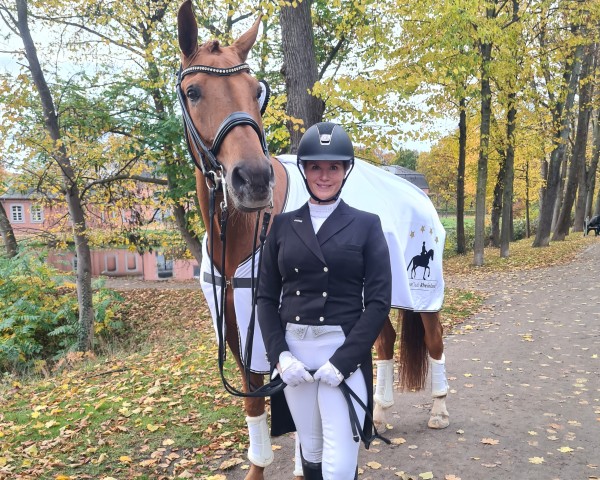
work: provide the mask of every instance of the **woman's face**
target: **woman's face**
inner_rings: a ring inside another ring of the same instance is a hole
[[[342,185],[345,174],[344,162],[338,161],[306,161],[304,164],[304,170],[308,185],[312,193],[319,199],[328,199],[336,195]],[[316,203],[312,197],[309,201]],[[333,200],[325,203],[333,203]]]

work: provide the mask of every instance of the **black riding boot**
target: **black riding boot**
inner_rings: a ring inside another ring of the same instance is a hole
[[[301,456],[302,465],[304,477],[304,480],[323,480],[322,471],[322,463],[310,462],[306,460]]]

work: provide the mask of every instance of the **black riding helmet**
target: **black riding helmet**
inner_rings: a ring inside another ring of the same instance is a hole
[[[351,139],[341,126],[330,122],[320,122],[310,127],[304,134],[299,143],[297,154],[297,165],[303,178],[309,193],[312,198],[319,202],[328,202],[337,200],[346,181],[354,165],[354,151]],[[333,197],[326,199],[321,199],[315,196],[309,187],[303,168],[306,161],[337,161],[348,162],[345,176],[339,191]]]

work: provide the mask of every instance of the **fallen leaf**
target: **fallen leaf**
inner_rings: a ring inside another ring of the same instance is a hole
[[[529,459],[529,463],[536,464],[540,464],[544,462],[544,458],[542,457],[530,457]]]
[[[556,449],[562,453],[567,453],[575,451],[571,448],[567,446],[565,446],[558,449]]]
[[[391,444],[398,445],[404,444],[406,441],[405,439],[401,437],[399,437],[391,439]]]
[[[244,460],[240,458],[232,458],[230,459],[222,462],[220,466],[219,467],[220,470],[226,470],[231,468],[244,462]]]
[[[499,440],[494,439],[490,438],[483,438],[480,442],[484,444],[495,445],[499,444]]]
[[[376,470],[381,468],[381,464],[377,462],[373,461],[369,462],[367,464],[368,468],[369,467]]]
[[[425,480],[429,480],[433,479],[433,474],[434,473],[430,472],[419,473],[419,477]]]

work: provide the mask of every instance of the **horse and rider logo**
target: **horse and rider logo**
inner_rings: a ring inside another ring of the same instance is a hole
[[[422,267],[423,269],[423,280],[424,280],[431,275],[431,270],[429,266],[429,262],[434,259],[434,250],[432,249],[426,250],[426,241],[423,241],[421,250],[420,254],[414,256],[409,263],[407,270],[411,269],[410,274],[410,278],[413,279],[415,278],[417,268]]]

